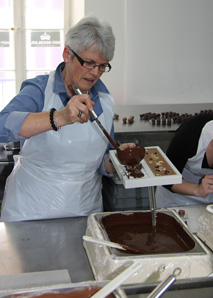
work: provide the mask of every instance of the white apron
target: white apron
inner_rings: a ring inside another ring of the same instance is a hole
[[[76,123],[62,127],[58,132],[52,130],[38,135],[26,140],[19,156],[14,156],[15,166],[10,176],[8,177],[5,189],[5,193],[2,206],[1,221],[15,221],[30,220],[76,216],[86,216],[93,212],[98,212],[102,211],[101,176],[97,171],[100,165],[108,145],[108,141],[95,122],[89,121],[83,124]],[[107,131],[110,133],[112,127],[113,109],[113,102],[112,98],[109,94],[99,93],[99,96],[104,113],[100,115],[99,119]],[[50,76],[45,91],[45,101],[43,111],[48,111],[53,107],[57,109],[64,108],[59,96],[52,93],[55,71]]]
[[[183,171],[182,176],[187,181],[198,184],[202,177],[208,174],[213,174],[213,169],[202,169],[202,163],[205,152],[209,144],[213,138],[213,121],[209,121],[203,128],[201,134],[198,145],[197,152],[195,156],[189,159]],[[187,196],[174,193],[161,186],[158,186],[156,192],[156,204],[157,208],[163,208],[177,206],[193,205],[202,204],[208,204],[213,203],[213,194],[209,194],[208,196],[203,198],[194,196]]]

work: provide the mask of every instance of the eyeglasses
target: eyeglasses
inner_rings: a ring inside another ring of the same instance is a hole
[[[106,63],[98,65],[95,62],[91,61],[91,62],[83,60],[80,56],[79,56],[71,49],[70,49],[71,51],[75,56],[78,60],[81,65],[82,66],[87,69],[90,70],[94,69],[94,68],[98,67],[98,70],[103,73],[104,72],[109,72],[111,69],[112,68],[110,64],[108,63]]]

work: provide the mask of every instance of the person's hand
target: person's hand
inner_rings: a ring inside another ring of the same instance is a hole
[[[201,197],[205,197],[211,193],[213,193],[213,175],[206,175],[202,180],[200,185],[199,186],[197,190],[197,196]]]
[[[122,144],[118,147],[122,150],[129,148],[133,148],[137,146],[135,143],[125,143],[123,144]]]
[[[59,111],[59,120],[60,126],[63,126],[69,124],[73,124],[74,122],[78,122],[83,123],[87,122],[90,116],[89,112],[93,109],[94,104],[91,100],[89,95],[87,94],[83,94],[81,95],[77,95],[73,96],[66,106],[66,107]]]

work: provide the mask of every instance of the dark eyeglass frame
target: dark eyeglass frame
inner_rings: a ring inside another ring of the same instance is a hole
[[[92,68],[85,67],[84,64],[85,63],[91,63],[88,61],[83,60],[77,53],[76,53],[70,48],[69,48],[70,50],[74,55],[77,59],[83,68],[84,67],[86,69],[91,70],[97,67],[98,67],[98,71],[102,73],[107,72],[109,72],[110,71],[112,67],[111,67],[110,63],[102,64],[98,65],[95,63],[94,62]],[[100,68],[101,66],[105,66],[109,68],[108,70],[104,71],[100,70]]]

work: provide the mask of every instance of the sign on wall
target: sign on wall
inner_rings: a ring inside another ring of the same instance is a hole
[[[60,32],[58,31],[45,32],[39,31],[32,31],[31,34],[31,47],[60,47]]]
[[[8,33],[7,31],[5,32],[1,31],[0,34],[0,47],[9,47],[10,45],[9,31]]]

